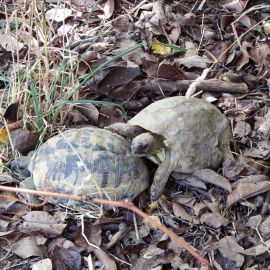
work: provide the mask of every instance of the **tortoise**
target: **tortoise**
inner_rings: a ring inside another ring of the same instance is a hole
[[[131,153],[130,144],[126,139],[110,131],[93,127],[87,127],[83,128],[67,130],[51,138],[37,149],[30,159],[27,157],[19,157],[13,161],[11,167],[25,173],[31,174],[26,182],[27,186],[31,186],[38,190],[44,190],[84,196],[99,197],[117,200],[133,200],[140,193],[148,187],[148,171],[142,159],[135,156]],[[49,198],[49,202],[67,204],[74,206],[78,206],[78,202],[57,198]]]
[[[221,161],[233,158],[230,148],[231,132],[229,122],[219,110],[214,105],[200,99],[191,97],[175,96],[156,101],[145,108],[126,123],[116,123],[111,125],[106,128],[131,140],[131,149],[133,154],[138,157],[146,156],[159,165],[155,173],[153,182],[150,191],[151,200],[157,200],[162,193],[169,176],[172,171],[187,173],[191,173],[198,169],[208,168],[217,169]]]

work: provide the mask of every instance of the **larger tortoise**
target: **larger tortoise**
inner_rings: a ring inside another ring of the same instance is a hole
[[[107,130],[90,127],[86,128],[67,130],[51,138],[38,149],[32,157],[30,162],[27,166],[26,157],[16,159],[12,166],[21,170],[28,169],[32,175],[28,179],[37,190],[42,190],[46,189],[51,191],[77,195],[86,195],[111,199],[116,200],[121,200],[125,199],[132,200],[148,186],[148,171],[142,159],[136,157],[131,153],[130,144],[127,140],[122,137]],[[55,199],[50,198],[49,202],[66,204],[68,201],[64,199]],[[71,205],[76,205],[75,201],[71,201]]]
[[[116,123],[106,128],[121,135],[132,139],[131,148],[134,155],[139,157],[146,156],[150,158],[159,165],[155,173],[154,179],[150,191],[152,200],[156,200],[162,193],[169,176],[172,171],[176,171],[186,173],[190,173],[198,169],[207,168],[217,169],[221,161],[227,158],[233,158],[230,148],[231,133],[229,124],[227,120],[219,110],[213,105],[207,102],[197,98],[193,98],[178,96],[166,98],[155,102],[148,106],[126,123]]]

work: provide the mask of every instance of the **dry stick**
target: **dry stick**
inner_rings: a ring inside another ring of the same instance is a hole
[[[185,240],[181,238],[172,231],[162,224],[154,220],[149,216],[142,211],[131,203],[127,202],[119,201],[111,201],[103,199],[94,198],[90,198],[86,196],[82,196],[67,194],[51,192],[43,191],[38,191],[34,190],[11,187],[0,185],[0,190],[12,192],[19,192],[26,193],[32,195],[46,196],[59,198],[70,199],[79,201],[83,201],[96,203],[110,205],[115,207],[119,207],[128,209],[134,212],[145,219],[151,224],[156,227],[160,230],[167,235],[181,247],[186,250],[203,265],[209,270],[213,270],[208,261],[195,251],[193,247],[188,244]]]
[[[214,92],[223,93],[231,93],[244,94],[248,93],[248,88],[246,84],[244,83],[236,83],[224,81],[221,81],[217,79],[208,79],[210,80],[200,81],[200,82],[196,87],[197,90],[200,91]],[[186,91],[189,87],[194,81],[192,80],[177,80],[157,79],[154,79],[147,81],[145,85],[141,89],[147,90],[151,90],[160,89],[157,87],[161,87],[163,91],[176,92],[182,91]]]

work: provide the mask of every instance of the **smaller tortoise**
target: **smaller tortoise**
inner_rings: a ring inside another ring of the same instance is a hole
[[[227,120],[219,110],[213,105],[200,99],[178,96],[163,99],[155,102],[146,107],[134,117],[126,123],[117,123],[109,126],[108,129],[132,140],[131,147],[133,155],[140,157],[146,156],[159,165],[156,171],[150,192],[151,200],[157,200],[162,193],[169,176],[172,171],[176,171],[184,173],[190,173],[198,169],[209,168],[217,169],[221,161],[227,158],[234,159],[230,150],[230,145],[231,133],[229,124]]]
[[[14,169],[18,168],[22,171],[28,170],[31,174],[28,180],[28,186],[31,186],[38,190],[45,190],[83,196],[87,196],[106,198],[117,200],[127,199],[132,200],[148,186],[148,171],[142,159],[136,157],[131,153],[130,144],[127,140],[120,136],[107,130],[91,127],[68,130],[51,138],[38,149],[31,158],[30,162],[27,166],[27,157],[18,157],[11,165]],[[69,200],[63,199],[49,198],[49,202],[67,204]],[[79,202],[70,201],[69,205],[77,206]]]

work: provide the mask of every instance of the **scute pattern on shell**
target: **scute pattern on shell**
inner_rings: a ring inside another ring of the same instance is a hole
[[[226,155],[230,155],[230,141],[231,135],[229,123],[222,113],[213,105],[207,102],[197,98],[191,98],[178,96],[163,99],[152,103],[131,119],[128,123],[139,126],[150,132],[160,135],[164,138],[172,156],[173,168],[178,168],[177,170],[184,173],[189,173],[202,168],[211,168],[216,169],[219,165],[221,161]],[[160,159],[163,160],[163,156],[159,155]],[[151,159],[155,162],[157,160]]]
[[[29,169],[32,174],[31,178],[36,189],[42,190],[44,186],[48,190],[70,194],[81,195],[87,195],[97,197],[109,198],[118,200],[127,199],[132,200],[148,186],[148,171],[142,160],[133,156],[130,150],[130,143],[122,137],[107,130],[89,127],[78,129],[68,130],[50,139],[38,149],[35,155],[33,156],[29,165]],[[54,199],[50,201],[56,202],[67,203],[67,200],[61,199]]]

